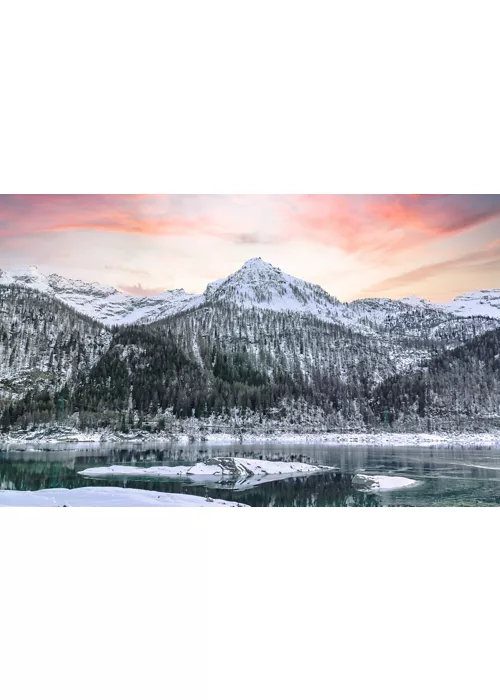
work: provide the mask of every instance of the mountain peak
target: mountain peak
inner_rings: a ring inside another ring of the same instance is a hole
[[[40,271],[38,267],[33,265],[31,266],[25,266],[10,270],[0,270],[0,274],[1,284],[18,284],[31,286],[38,289],[40,291],[47,291],[48,287],[47,277],[44,273]]]
[[[341,303],[320,287],[309,283],[285,273],[280,269],[258,257],[247,260],[241,268],[226,278],[208,285],[204,297],[210,303],[220,302],[239,305],[244,308],[259,308],[279,312],[295,312],[314,315],[327,320],[338,319]]]
[[[245,262],[235,274],[238,274],[238,272],[247,271],[266,272],[270,272],[273,270],[277,272],[282,272],[279,268],[275,267],[261,258],[251,258]]]
[[[25,266],[9,271],[12,276],[18,278],[39,278],[45,276],[41,272],[38,267],[34,265]]]
[[[259,257],[254,257],[247,260],[244,264],[245,267],[245,265],[256,264],[260,264],[266,266],[271,266],[271,264],[266,261],[264,261],[262,257],[258,256]]]

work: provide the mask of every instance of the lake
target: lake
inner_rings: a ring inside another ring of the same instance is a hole
[[[237,445],[225,446],[195,444],[179,446],[119,446],[81,450],[61,445],[56,449],[35,451],[31,446],[25,451],[0,451],[0,489],[35,490],[59,487],[70,488],[97,485],[121,486],[165,492],[184,493],[236,501],[256,507],[327,507],[500,506],[500,449],[492,448],[328,446],[315,444],[293,445]],[[193,484],[188,481],[144,477],[86,478],[77,473],[89,467],[123,464],[132,466],[191,465],[210,457],[241,457],[271,460],[287,460],[334,466],[339,471],[289,478],[260,484],[244,490],[233,490],[230,484]],[[409,477],[420,482],[416,487],[380,493],[360,491],[352,485],[352,477],[359,472]]]

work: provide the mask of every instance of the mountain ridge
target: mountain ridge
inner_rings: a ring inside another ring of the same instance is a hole
[[[207,303],[231,303],[247,308],[256,308],[309,314],[326,321],[355,327],[364,324],[359,320],[363,318],[376,325],[390,314],[405,315],[406,310],[420,310],[432,313],[440,313],[461,318],[482,317],[500,320],[500,289],[472,291],[445,303],[435,303],[413,296],[398,300],[386,298],[360,299],[345,303],[330,294],[320,286],[289,275],[259,258],[250,258],[240,269],[228,276],[210,283],[203,294],[191,294],[182,289],[168,290],[152,296],[138,297],[124,293],[110,286],[66,278],[55,273],[47,275],[34,266],[10,270],[0,269],[0,286],[18,285],[36,290],[59,300],[91,318],[109,326],[152,323]]]

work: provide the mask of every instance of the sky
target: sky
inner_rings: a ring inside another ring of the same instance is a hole
[[[471,290],[500,287],[500,194],[400,195],[145,195],[0,195],[0,268],[8,270],[34,264],[44,272],[111,285],[129,294],[141,296],[179,288],[195,293],[203,292],[208,283],[233,273],[249,258],[260,257],[294,276],[320,285],[343,302],[366,297],[402,298],[413,294],[434,301],[446,301]]]

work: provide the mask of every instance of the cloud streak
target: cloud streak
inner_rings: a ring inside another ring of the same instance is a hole
[[[408,288],[449,272],[459,273],[491,270],[500,270],[500,247],[498,241],[492,254],[490,245],[486,249],[473,252],[433,264],[422,265],[405,273],[384,279],[362,290],[361,295],[377,295],[403,288]]]
[[[0,195],[0,235],[37,234],[50,232],[83,230],[107,231],[128,234],[155,236],[190,233],[209,224],[206,218],[175,212],[169,203],[169,196],[141,195]]]

